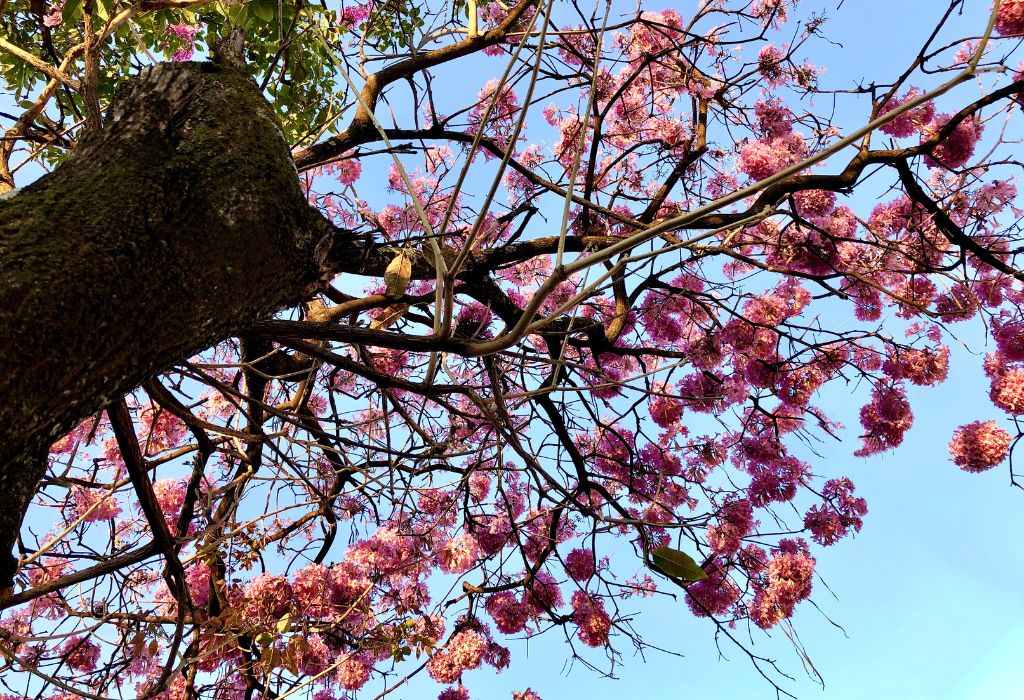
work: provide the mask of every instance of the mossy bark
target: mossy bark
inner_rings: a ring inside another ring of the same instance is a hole
[[[0,490],[0,588],[11,584],[16,560],[6,557],[16,543],[23,515],[44,472],[48,446],[70,428],[154,374],[311,292],[321,274],[320,265],[336,231],[306,202],[274,114],[251,79],[229,63],[184,63],[153,66],[125,84],[113,103],[104,130],[89,134],[58,170],[0,202]]]

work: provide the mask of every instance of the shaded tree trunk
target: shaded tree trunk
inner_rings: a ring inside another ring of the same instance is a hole
[[[163,64],[147,69],[120,89],[101,132],[88,133],[60,169],[0,202],[0,443],[0,588],[11,586],[17,560],[8,554],[15,545],[23,516],[44,472],[49,444],[73,426],[156,373],[311,292],[322,274],[321,264],[336,230],[306,203],[278,123],[253,81],[228,59],[210,63]]]

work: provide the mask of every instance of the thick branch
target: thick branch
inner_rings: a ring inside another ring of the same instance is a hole
[[[5,556],[17,539],[21,518],[44,471],[48,444],[79,422],[160,371],[309,293],[318,283],[327,240],[336,231],[305,201],[274,113],[250,78],[231,65],[183,63],[154,66],[123,86],[107,116],[105,131],[88,134],[61,168],[0,203],[0,387],[0,490],[8,499],[0,515],[0,548]],[[13,559],[0,563],[0,586],[10,585],[14,570]]]

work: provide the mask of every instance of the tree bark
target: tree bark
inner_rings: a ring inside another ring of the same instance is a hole
[[[88,133],[60,169],[0,201],[0,430],[0,580],[2,589],[11,586],[17,563],[12,555],[25,511],[45,471],[48,446],[71,427],[162,370],[312,292],[321,277],[323,259],[332,244],[338,248],[337,230],[306,202],[276,117],[252,80],[228,60],[211,63],[164,64],[148,68],[118,91],[102,131]]]

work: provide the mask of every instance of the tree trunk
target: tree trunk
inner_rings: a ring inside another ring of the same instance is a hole
[[[72,427],[156,373],[311,292],[321,275],[320,265],[335,229],[306,203],[275,115],[251,79],[228,60],[211,63],[164,64],[148,68],[118,91],[103,131],[87,134],[60,169],[0,201],[0,439],[0,492],[5,498],[0,514],[0,587],[9,587],[17,562],[7,554],[16,543],[23,515],[44,472],[49,444]]]

